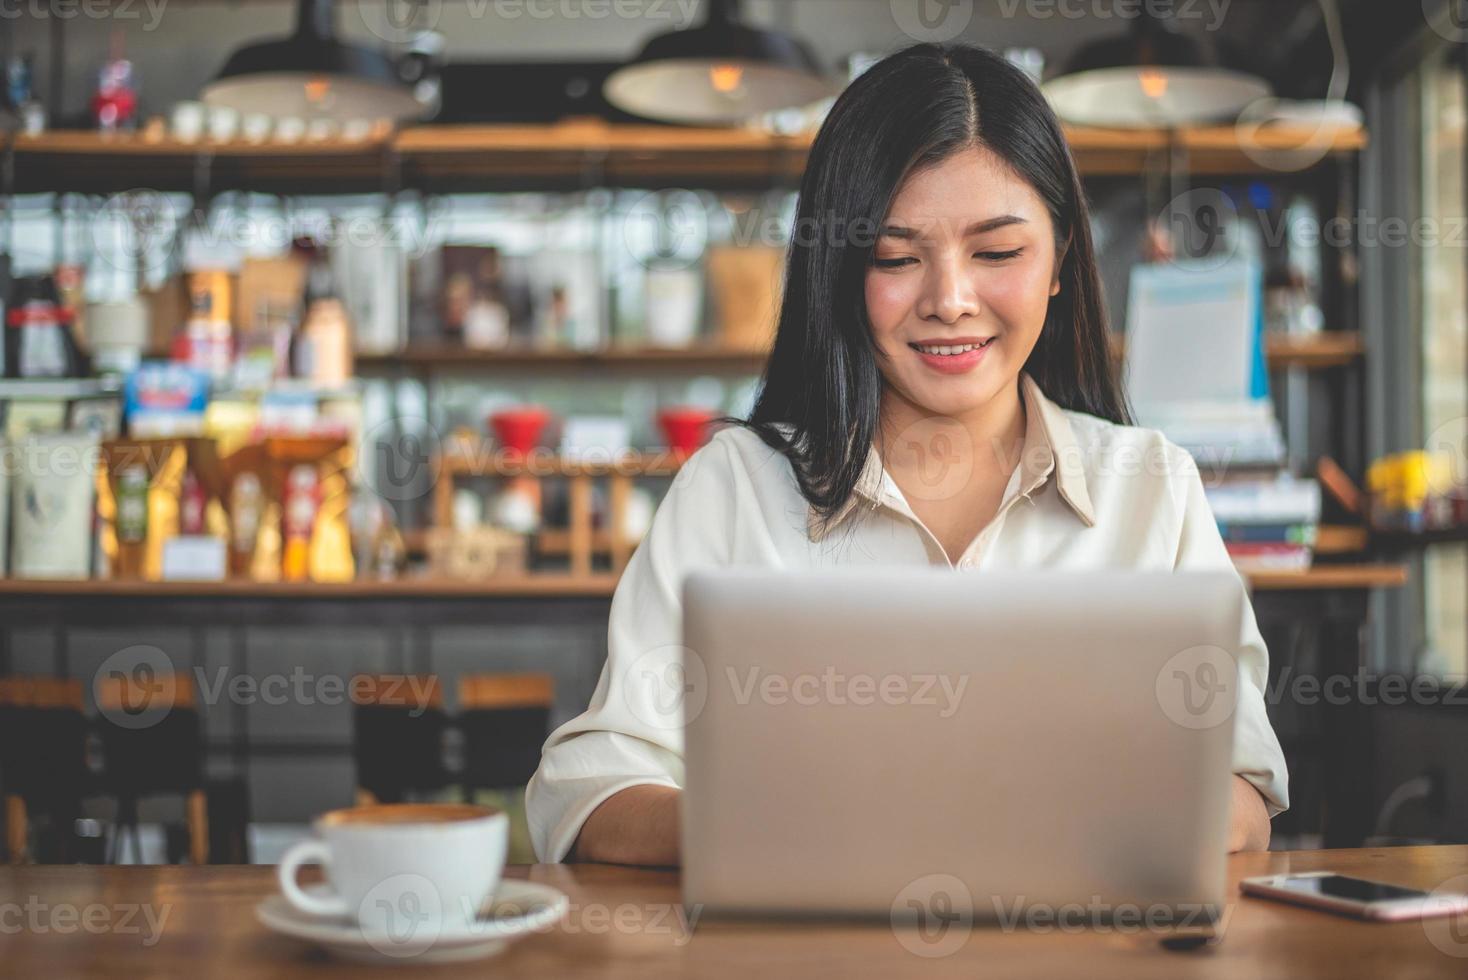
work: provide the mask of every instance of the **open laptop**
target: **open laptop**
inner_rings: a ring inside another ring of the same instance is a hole
[[[685,783],[682,836],[684,902],[708,912],[903,915],[914,893],[942,884],[944,906],[975,918],[998,919],[1028,906],[1153,909],[1218,913],[1224,898],[1237,649],[1244,596],[1238,577],[1225,573],[1011,572],[969,575],[945,569],[859,570],[796,574],[734,569],[690,575],[685,584]]]

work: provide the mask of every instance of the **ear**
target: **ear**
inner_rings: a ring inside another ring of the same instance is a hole
[[[1071,238],[1068,236],[1057,251],[1057,255],[1052,277],[1052,283],[1049,293],[1051,297],[1058,295],[1060,288],[1060,275],[1063,268],[1064,261],[1071,245]]]

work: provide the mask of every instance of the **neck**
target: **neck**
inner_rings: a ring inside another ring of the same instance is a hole
[[[1019,464],[1026,427],[1026,411],[1019,382],[1018,377],[987,402],[962,415],[940,416],[917,405],[889,387],[883,388],[878,448],[884,463],[890,469],[908,457],[908,453],[886,451],[890,441],[920,422],[942,420],[944,431],[955,431],[954,422],[967,432],[976,470],[998,470],[1007,475]]]

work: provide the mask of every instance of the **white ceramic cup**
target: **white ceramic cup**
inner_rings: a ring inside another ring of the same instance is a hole
[[[411,931],[426,939],[445,931],[468,928],[501,881],[508,844],[508,817],[500,810],[466,804],[388,804],[341,809],[322,815],[313,826],[319,838],[298,843],[286,852],[277,870],[283,895],[295,908],[310,914],[354,919],[366,934],[399,937]],[[295,880],[300,866],[317,863],[324,868],[329,885],[328,892],[303,890]]]
[[[170,128],[174,137],[182,142],[195,142],[200,139],[205,128],[206,108],[202,103],[191,101],[184,101],[174,104],[171,114]]]

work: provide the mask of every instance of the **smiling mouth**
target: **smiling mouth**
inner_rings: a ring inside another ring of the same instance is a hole
[[[987,347],[997,338],[991,337],[981,342],[952,345],[938,345],[911,343],[907,346],[921,353],[932,356],[956,356]]]

